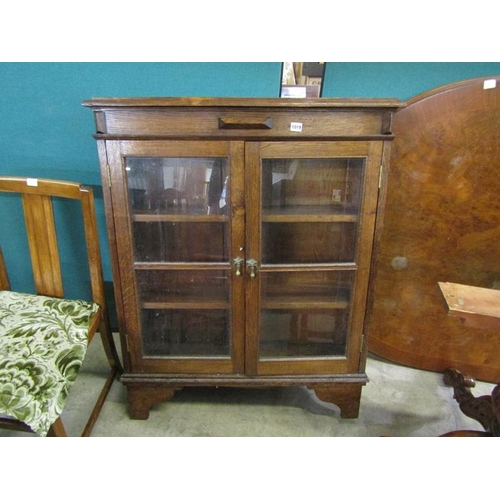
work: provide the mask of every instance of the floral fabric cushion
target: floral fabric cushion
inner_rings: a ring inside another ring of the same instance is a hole
[[[99,308],[96,304],[82,301],[60,299],[0,290],[0,414],[8,415],[26,423],[39,435],[45,436],[52,424],[62,412],[71,386],[75,380],[86,353],[90,320]]]

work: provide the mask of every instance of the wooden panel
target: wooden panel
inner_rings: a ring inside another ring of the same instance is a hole
[[[324,111],[316,112],[308,110],[273,110],[265,111],[216,109],[204,110],[197,110],[194,117],[193,110],[173,109],[149,109],[131,110],[127,108],[106,110],[106,135],[119,137],[170,138],[207,137],[236,138],[241,136],[258,138],[277,137],[300,139],[306,137],[322,137],[381,136],[383,132],[382,115],[376,110],[337,110],[335,120],[331,120],[331,113]],[[240,123],[239,127],[234,126],[220,128],[220,120],[229,123]],[[256,123],[271,123],[272,127],[266,128],[253,126]],[[292,130],[291,123],[300,123],[301,131]]]
[[[448,314],[459,318],[465,325],[473,327],[491,329],[498,331],[500,330],[500,290],[495,290],[453,283],[441,283],[440,281],[439,286],[444,297],[448,308]]]
[[[372,308],[367,325],[370,352],[404,365],[441,372],[451,365],[481,380],[495,382],[500,379],[500,334],[468,327],[448,315],[437,282],[451,282],[486,288],[500,288],[500,177],[498,173],[500,162],[500,91],[497,80],[495,88],[484,89],[484,79],[475,79],[442,87],[417,97],[395,115],[391,165],[388,178],[385,220],[380,235],[377,272],[372,291]]]
[[[261,186],[262,182],[260,172],[261,167],[260,163],[261,143],[250,142],[246,145],[245,150],[246,220],[246,259],[259,259],[261,246]],[[257,374],[259,354],[258,350],[260,325],[260,310],[258,306],[260,298],[260,269],[254,278],[250,278],[245,269],[246,277],[246,339],[245,362],[245,374],[253,376]]]
[[[401,107],[402,103],[395,99],[251,99],[229,98],[98,98],[83,102],[83,105],[94,109],[97,137],[112,138],[198,138],[202,137],[235,138],[268,138],[299,139],[318,137],[331,138],[354,137],[376,137],[381,140],[392,138],[391,119],[393,111]],[[299,123],[300,127],[292,127],[292,123]],[[336,116],[332,121],[332,111]]]
[[[34,194],[23,194],[23,204],[33,271],[33,275],[36,289],[38,294],[59,297],[63,297],[63,288],[59,257],[57,238],[51,198],[47,196],[41,196]]]
[[[196,109],[214,107],[226,107],[231,108],[238,107],[269,108],[306,108],[341,109],[364,108],[390,108],[394,109],[399,107],[403,104],[399,100],[392,98],[378,98],[374,99],[356,98],[329,98],[307,99],[243,98],[228,98],[194,97],[183,98],[169,97],[149,97],[144,98],[138,97],[125,98],[115,97],[100,97],[84,101],[81,105],[93,108],[136,108],[167,107],[180,108],[191,107]]]
[[[231,218],[231,263],[234,267],[234,260],[238,258],[245,259],[245,187],[244,164],[244,143],[235,141],[230,144],[230,154],[231,172],[230,176]],[[237,275],[235,266],[231,275],[231,283],[232,313],[231,317],[232,325],[232,351],[233,373],[243,373],[245,369],[245,281],[244,273]]]

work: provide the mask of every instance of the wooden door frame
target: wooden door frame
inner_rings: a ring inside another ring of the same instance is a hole
[[[110,198],[112,199],[113,225],[116,241],[113,266],[121,277],[120,281],[115,283],[115,289],[122,305],[123,320],[120,326],[126,346],[126,354],[130,362],[130,371],[137,373],[153,373],[184,374],[193,373],[210,375],[215,373],[228,374],[244,372],[244,314],[239,313],[244,294],[244,280],[237,279],[232,264],[233,257],[244,245],[243,227],[245,218],[243,173],[244,163],[243,153],[244,145],[242,141],[185,141],[181,140],[135,141],[106,141],[106,151],[109,167]],[[140,312],[139,300],[135,281],[132,231],[130,230],[132,221],[129,207],[124,158],[128,156],[159,157],[163,156],[178,157],[227,157],[230,180],[229,235],[231,243],[228,264],[213,266],[227,271],[231,277],[230,282],[230,307],[232,323],[230,357],[207,356],[199,357],[192,356],[150,357],[144,355],[141,341]]]
[[[357,254],[354,264],[333,264],[327,268],[333,271],[350,270],[355,271],[356,276],[354,285],[345,357],[277,358],[259,360],[260,305],[261,275],[267,266],[262,266],[253,279],[247,278],[246,314],[247,318],[246,351],[245,373],[250,376],[299,375],[310,376],[320,374],[343,373],[357,373],[360,367],[360,356],[363,350],[362,340],[364,317],[367,299],[370,268],[378,200],[380,166],[382,161],[383,141],[313,141],[292,142],[249,142],[245,143],[246,215],[246,235],[247,255],[261,263],[262,216],[261,209],[262,176],[261,171],[262,160],[266,158],[296,158],[300,157],[319,158],[346,157],[362,157],[366,159],[362,201],[359,214]],[[297,270],[303,269],[307,266],[295,265]]]

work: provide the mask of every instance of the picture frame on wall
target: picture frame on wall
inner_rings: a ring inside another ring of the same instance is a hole
[[[283,62],[282,66],[280,88],[280,97],[287,98],[317,98],[322,97],[323,86],[326,62]]]

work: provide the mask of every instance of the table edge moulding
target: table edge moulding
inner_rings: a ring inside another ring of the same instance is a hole
[[[362,387],[367,383],[365,323],[379,235],[382,226],[392,133],[392,115],[405,104],[396,99],[300,99],[177,97],[99,98],[81,103],[93,111],[100,165],[120,334],[125,370],[121,380],[127,388],[130,418],[147,419],[151,406],[172,398],[177,390],[190,386],[237,387],[303,386],[315,391],[319,399],[339,406],[342,418],[358,417]],[[165,182],[171,169],[196,169],[201,161],[211,162],[203,181],[210,184],[215,170],[228,184],[229,198],[219,189],[219,209],[187,207],[185,199],[163,201],[153,208],[152,198],[138,208],[131,179],[143,179],[149,190],[176,191]],[[211,254],[202,253],[199,240],[206,233]],[[186,250],[185,232],[191,231],[188,241],[197,248]],[[201,298],[204,279],[208,296]],[[223,246],[215,252],[215,239]],[[221,327],[219,338],[211,331]]]

